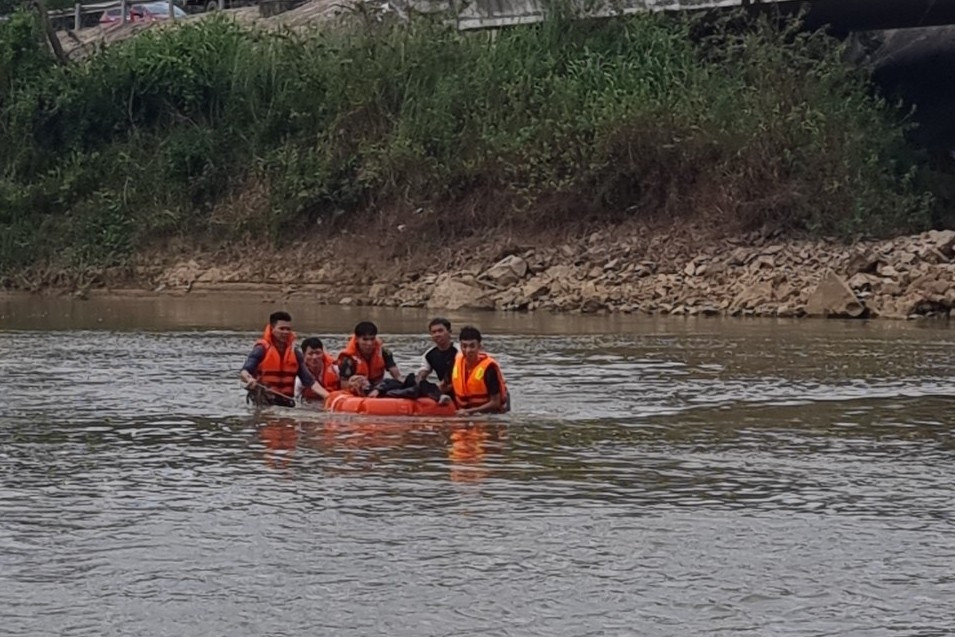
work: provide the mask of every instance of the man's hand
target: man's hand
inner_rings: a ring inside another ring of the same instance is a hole
[[[256,379],[252,376],[243,370],[243,371],[240,375],[240,382],[244,388],[248,390],[252,390],[258,383]]]

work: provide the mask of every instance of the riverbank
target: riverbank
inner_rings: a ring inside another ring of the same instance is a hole
[[[559,257],[543,254],[558,238],[584,226],[612,236],[616,227],[646,228],[663,218],[670,224],[651,233],[668,246],[695,222],[727,229],[776,228],[787,236],[896,236],[940,226],[937,196],[914,149],[906,145],[904,115],[875,95],[865,75],[846,64],[841,45],[824,34],[763,20],[714,22],[646,14],[598,23],[559,18],[536,26],[504,30],[493,38],[458,32],[425,20],[404,24],[375,23],[287,32],[253,28],[219,17],[141,33],[68,64],[57,64],[43,51],[29,16],[19,14],[0,29],[0,84],[8,88],[0,104],[0,287],[41,287],[54,278],[81,280],[89,272],[150,267],[150,254],[185,254],[208,267],[280,258],[291,240],[304,240],[305,251],[331,237],[341,249],[328,259],[310,251],[303,264],[334,262],[380,240],[401,264],[420,252],[515,243],[514,251],[467,262],[432,257],[416,280],[378,279],[361,266],[356,288],[349,273],[298,278],[296,283],[332,286],[346,298],[403,303],[432,302],[431,287],[451,295],[465,267],[475,277],[505,256],[521,257],[532,276],[519,279],[563,290],[582,278],[535,281]],[[644,284],[609,263],[628,254],[622,246],[601,263],[580,262],[589,276],[580,303],[589,310],[646,304]],[[517,291],[498,280],[483,281],[482,306],[544,308],[541,290]],[[661,264],[651,255],[642,267],[655,276],[682,272],[687,263]],[[602,299],[604,287],[628,283],[622,301]],[[697,258],[707,242],[692,236],[684,260]],[[562,292],[554,292],[553,310],[573,306]],[[564,254],[590,251],[572,244]],[[652,297],[670,305],[671,293]],[[399,232],[417,240],[396,241]],[[675,310],[689,299],[674,298]]]
[[[252,246],[205,252],[171,246],[130,266],[95,269],[77,275],[40,271],[20,280],[18,288],[85,298],[102,295],[249,295],[276,306],[290,300],[310,300],[320,304],[427,308],[435,310],[486,310],[727,316],[892,318],[947,317],[955,305],[955,231],[935,231],[884,240],[846,244],[834,240],[786,238],[772,232],[726,233],[694,223],[675,229],[632,223],[581,232],[523,234],[502,230],[484,237],[428,246],[403,237],[402,229],[383,230],[375,240],[358,241],[349,234],[297,242],[279,250]]]

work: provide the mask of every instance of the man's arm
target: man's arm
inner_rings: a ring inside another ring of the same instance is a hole
[[[384,359],[386,370],[391,374],[394,379],[401,381],[403,380],[399,369],[395,362],[393,355],[389,350],[382,349],[382,355]]]
[[[452,378],[457,352],[456,348],[452,345],[447,351],[439,354],[440,365],[442,372],[439,378],[439,385],[443,392],[453,394],[452,383]]]
[[[312,391],[324,400],[329,396],[329,392],[320,384],[316,380],[311,387]]]
[[[428,376],[432,373],[433,369],[428,358],[428,353],[422,356],[422,364],[416,373],[416,382],[420,383],[422,381],[428,378]]]
[[[338,371],[340,380],[344,386],[346,381],[355,375],[355,365],[354,361],[351,357],[341,356],[338,361]]]
[[[499,392],[498,394],[492,395],[486,403],[475,407],[458,410],[458,413],[463,414],[474,414],[490,412],[497,412],[501,410],[502,400]]]
[[[244,386],[249,387],[256,382],[255,374],[265,356],[265,347],[257,344],[253,348],[249,354],[240,372],[240,378]]]

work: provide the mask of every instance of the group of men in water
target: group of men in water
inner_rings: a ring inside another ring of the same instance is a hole
[[[297,348],[290,313],[279,311],[271,314],[263,335],[255,344],[240,372],[240,377],[252,400],[259,403],[293,406],[296,398],[305,401],[324,401],[332,392],[343,391],[369,398],[430,398],[442,404],[454,401],[458,413],[500,413],[510,410],[509,394],[499,364],[482,350],[482,334],[473,325],[462,328],[458,336],[459,349],[454,345],[450,320],[438,317],[430,321],[428,329],[434,345],[424,354],[421,368],[414,374],[402,376],[391,352],[384,347],[375,324],[368,321],[358,323],[346,346],[334,357],[327,353],[321,340],[315,337],[307,338]],[[432,373],[436,376],[437,384],[428,380]]]

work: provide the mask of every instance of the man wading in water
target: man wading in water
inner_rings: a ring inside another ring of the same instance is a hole
[[[243,384],[249,391],[249,399],[257,404],[271,404],[283,406],[295,406],[294,396],[296,376],[300,380],[303,386],[309,388],[323,400],[328,394],[324,387],[311,375],[306,367],[303,352],[294,346],[295,335],[292,331],[291,316],[287,312],[279,311],[270,315],[268,324],[265,328],[263,335],[255,344],[240,372],[240,378]]]
[[[459,337],[460,351],[456,358],[452,373],[452,385],[454,393],[454,399],[460,413],[465,414],[505,412],[510,411],[510,398],[499,364],[482,350],[482,335],[477,328],[470,326],[462,328]]]
[[[340,389],[340,379],[338,367],[335,361],[324,349],[322,341],[316,337],[303,339],[301,346],[304,354],[305,365],[310,374],[318,381],[327,392],[335,391]],[[300,379],[296,378],[295,385],[295,396],[306,401],[324,401],[324,397],[317,394],[311,389],[303,385]]]

